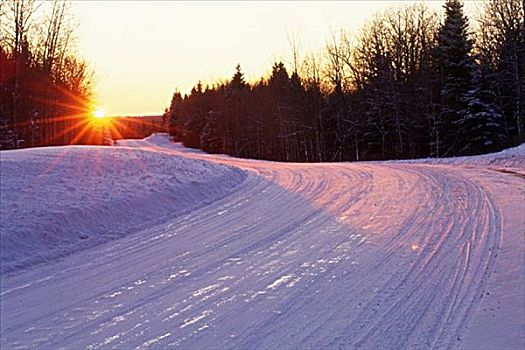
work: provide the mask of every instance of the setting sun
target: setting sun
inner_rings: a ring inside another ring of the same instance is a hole
[[[102,108],[96,108],[98,109],[94,110],[93,115],[94,117],[98,118],[102,118],[106,116],[105,110]]]

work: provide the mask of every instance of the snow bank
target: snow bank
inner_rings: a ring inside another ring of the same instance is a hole
[[[170,142],[166,136],[157,135],[143,141],[119,141],[124,147],[71,146],[6,151],[0,152],[0,203],[1,273],[10,272],[59,257],[134,232],[140,228],[189,211],[223,197],[245,178],[245,174],[240,170],[200,160],[194,160],[156,151],[149,147]]]
[[[388,162],[405,163],[443,164],[451,164],[473,166],[480,166],[498,169],[500,168],[512,170],[521,170],[522,173],[525,166],[525,143],[518,146],[495,153],[473,156],[442,158],[430,158],[411,160],[402,160],[390,161]]]

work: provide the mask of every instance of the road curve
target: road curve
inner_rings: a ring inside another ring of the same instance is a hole
[[[1,348],[111,348],[134,349],[161,348],[246,348],[255,349],[322,348],[391,349],[462,348],[463,336],[477,313],[494,270],[503,236],[503,214],[493,193],[466,173],[476,171],[449,166],[386,163],[326,164],[293,164],[234,159],[228,157],[181,153],[175,150],[150,147],[152,152],[170,152],[176,156],[195,157],[243,168],[248,174],[244,182],[225,198],[182,217],[16,276],[2,280]],[[517,177],[510,182],[517,188],[523,187],[523,179]]]

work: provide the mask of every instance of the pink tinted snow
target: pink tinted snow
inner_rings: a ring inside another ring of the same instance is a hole
[[[193,160],[146,150],[123,147],[69,146],[6,151],[0,152],[1,179],[0,192],[1,272],[12,271],[56,258],[122,236],[139,229],[181,214],[218,199],[230,192],[245,176],[241,170],[198,160]]]

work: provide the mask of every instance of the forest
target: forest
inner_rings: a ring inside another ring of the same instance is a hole
[[[142,116],[110,117],[106,118],[109,125],[110,123],[108,130],[112,140],[128,139],[142,139],[154,133],[165,131],[164,120],[161,115],[156,115],[154,116]]]
[[[31,0],[0,0],[0,148],[29,147],[47,145],[58,145],[93,142],[88,115],[90,111],[93,85],[93,75],[86,61],[77,54],[76,45],[76,32],[77,24],[73,15],[71,2],[56,0],[46,2]]]
[[[481,154],[521,144],[525,139],[525,47],[524,6],[522,0],[487,0],[476,18],[466,18],[461,0],[446,0],[441,14],[421,3],[390,8],[375,15],[362,29],[358,35],[351,36],[344,30],[331,33],[325,47],[320,52],[300,53],[300,42],[295,36],[290,39],[290,63],[274,62],[269,75],[255,82],[247,82],[239,63],[230,81],[206,84],[198,82],[188,95],[176,91],[164,115],[169,124],[170,134],[184,145],[211,153],[223,153],[239,157],[296,162],[350,161],[442,157]]]

